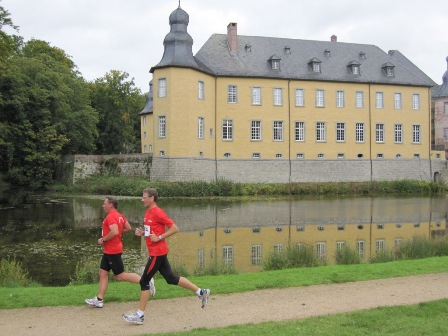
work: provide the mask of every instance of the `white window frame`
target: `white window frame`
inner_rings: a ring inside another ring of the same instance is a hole
[[[283,89],[281,88],[274,88],[273,91],[273,102],[274,106],[282,106],[283,104]]]
[[[225,141],[229,141],[233,140],[233,120],[231,119],[223,119],[222,124],[222,140]]]
[[[167,82],[166,78],[160,78],[158,82],[158,96],[159,98],[163,98],[167,96]]]
[[[198,81],[198,99],[203,100],[205,99],[205,83],[202,81]]]
[[[357,91],[355,95],[355,107],[358,108],[363,108],[364,106],[364,92],[362,91]]]
[[[205,249],[198,249],[198,266],[200,267],[204,267],[205,265]]]
[[[255,244],[251,246],[251,264],[252,266],[256,266],[261,265],[262,257],[262,245],[260,244]]]
[[[316,254],[319,259],[326,259],[326,242],[316,242]]]
[[[261,141],[262,139],[262,121],[260,120],[252,120],[251,123],[251,141]]]
[[[233,265],[234,263],[234,259],[233,246],[228,245],[224,245],[223,247],[222,245],[222,260],[223,264],[228,265]]]
[[[146,120],[147,122],[146,117],[146,116],[143,116],[143,126],[146,126]]]
[[[363,123],[356,123],[355,126],[355,142],[360,143],[364,143],[365,139],[365,124]]]
[[[227,96],[227,102],[233,104],[237,103],[238,99],[238,90],[236,85],[228,85]]]
[[[305,140],[305,122],[301,121],[296,121],[295,124],[295,141],[300,142],[304,142]]]
[[[277,142],[278,141],[284,141],[284,122],[282,121],[273,121],[273,141]]]
[[[321,71],[321,64],[318,62],[313,62],[312,64],[313,72],[318,73],[322,72]]]
[[[252,87],[252,105],[261,105],[261,87],[257,86],[253,86],[255,87]]]
[[[384,133],[385,125],[382,123],[377,123],[375,126],[375,142],[378,143],[384,143],[385,141],[385,131]]]
[[[204,139],[205,121],[203,117],[198,117],[198,138],[200,139]]]
[[[159,116],[158,119],[158,137],[161,138],[165,138],[166,136],[166,116]]]
[[[403,143],[403,125],[401,124],[395,124],[394,127],[394,142],[397,143]]]
[[[320,89],[316,89],[315,94],[315,101],[316,107],[324,107],[325,105],[325,94],[324,90]]]
[[[402,108],[402,94],[400,93],[395,93],[394,96],[394,108],[397,110],[401,110]]]
[[[381,252],[385,250],[385,240],[383,239],[377,239],[375,243],[375,251],[377,252]]]
[[[337,122],[336,125],[336,142],[345,142],[346,136],[346,127],[345,123],[341,122]]]
[[[415,125],[415,123],[412,127],[412,143],[415,144],[420,144],[421,142],[421,129],[420,125]]]
[[[356,243],[356,249],[361,260],[365,258],[365,254],[366,248],[365,250],[366,245],[364,240],[357,240]]]
[[[376,92],[375,99],[375,105],[377,109],[383,109],[384,107],[384,93],[382,92]]]
[[[344,106],[344,91],[339,90],[337,91],[336,92],[336,107],[339,108],[343,108]]]
[[[412,109],[415,110],[419,110],[420,108],[420,94],[413,94],[412,97]]]
[[[306,106],[305,105],[305,94],[304,89],[300,88],[296,88],[298,89],[295,89],[295,106],[302,107]]]
[[[325,142],[326,140],[326,126],[325,122],[317,122],[316,125],[316,142]]]

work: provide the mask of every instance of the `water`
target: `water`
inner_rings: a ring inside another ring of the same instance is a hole
[[[281,250],[292,244],[310,244],[316,247],[317,252],[330,263],[334,262],[336,247],[345,244],[358,249],[366,262],[379,249],[391,249],[401,241],[417,236],[429,238],[445,235],[448,203],[445,197],[432,198],[426,197],[385,197],[367,198],[320,199],[289,199],[234,201],[204,200],[177,200],[161,199],[158,204],[172,217],[181,230],[178,234],[169,238],[171,263],[183,264],[190,272],[199,265],[224,262],[232,264],[240,272],[256,272],[261,270],[264,256],[274,249]],[[99,260],[102,253],[101,247],[96,244],[104,214],[102,209],[103,197],[66,197],[55,199],[31,197],[29,203],[0,208],[0,258],[15,258],[21,261],[34,280],[47,286],[59,286],[68,284],[73,276],[78,262],[87,258]],[[142,240],[131,233],[124,233],[124,263],[137,261],[137,267],[146,262],[146,248]],[[142,224],[144,209],[139,198],[124,198],[119,200],[119,210],[126,216],[133,227]]]

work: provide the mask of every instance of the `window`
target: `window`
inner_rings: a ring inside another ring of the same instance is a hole
[[[416,144],[420,143],[420,125],[413,125],[412,139],[412,143]]]
[[[336,126],[336,141],[339,142],[344,142],[345,140],[345,123],[337,123]]]
[[[384,106],[384,100],[383,93],[381,92],[376,92],[376,108],[383,108]]]
[[[146,153],[147,147],[148,146],[144,145],[143,153]]]
[[[296,159],[304,159],[305,157],[304,153],[297,153],[296,155]]]
[[[305,141],[305,131],[304,127],[305,123],[303,122],[295,122],[295,141]]]
[[[252,104],[255,105],[261,105],[261,87],[252,87]]]
[[[227,102],[230,103],[237,103],[237,86],[235,85],[229,85],[228,88]]]
[[[321,64],[317,62],[313,62],[312,65],[313,72],[318,73],[322,72],[321,71]]]
[[[324,242],[317,242],[316,247],[316,249],[317,257],[321,259],[325,259],[326,257],[326,243]]]
[[[323,142],[326,140],[325,134],[326,136],[325,127],[325,123],[323,122],[317,122],[316,127],[316,141]]]
[[[376,124],[376,142],[379,143],[383,143],[384,141],[384,124]]]
[[[223,246],[222,249],[222,258],[223,264],[228,265],[233,265],[233,246]]]
[[[345,154],[343,153],[338,153],[337,156],[338,159],[344,159],[345,158]]]
[[[376,242],[376,252],[379,252],[384,251],[385,245],[385,240],[383,239],[377,239]]]
[[[256,159],[260,159],[261,158],[261,154],[259,152],[256,152],[252,153],[252,158]]]
[[[253,120],[255,121],[251,121],[251,140],[254,141],[260,141],[261,139],[261,121],[257,120]]]
[[[358,142],[364,142],[364,123],[356,123],[355,128],[355,141]]]
[[[261,258],[262,246],[260,245],[252,245],[251,248],[251,265],[255,266],[261,264]]]
[[[205,264],[205,250],[203,249],[199,249],[198,252],[198,265],[199,267],[203,267]]]
[[[363,240],[360,240],[356,241],[356,248],[359,256],[362,260],[365,256],[365,241]]]
[[[281,106],[282,104],[282,88],[274,88],[273,96],[273,100],[274,106]]]
[[[280,61],[278,60],[272,60],[271,62],[271,66],[273,70],[279,70],[280,66]]]
[[[402,143],[402,125],[400,124],[395,124],[394,127],[394,142],[397,143]]]
[[[144,140],[146,140],[146,132],[144,132]]]
[[[363,108],[364,106],[364,96],[363,91],[357,91],[356,94],[355,103],[355,107],[358,108]]]
[[[336,107],[340,108],[344,107],[344,91],[337,91],[336,94]]]
[[[316,103],[316,107],[324,107],[324,90],[316,90],[315,95]]]
[[[283,251],[283,244],[274,244],[273,246],[273,250],[275,253],[279,253]]]
[[[165,155],[165,151],[164,150],[160,150],[159,152],[159,156],[162,157],[166,156]]]
[[[412,97],[412,107],[415,111],[416,110],[420,109],[420,95],[418,94],[413,94]]]
[[[159,138],[163,138],[166,137],[166,117],[164,116],[159,116],[158,121],[159,119],[158,126],[158,134]]]
[[[323,159],[325,156],[323,153],[319,153],[317,156],[319,159]]]
[[[231,157],[231,153],[226,152],[225,154],[224,152],[224,157],[226,158],[230,158]]]
[[[200,139],[204,139],[204,119],[203,117],[199,117],[198,120],[198,138]]]
[[[304,89],[296,89],[295,92],[295,105],[297,106],[301,106],[301,107],[305,106],[304,95]],[[448,113],[447,111],[446,113]]]
[[[444,128],[444,140],[447,141],[448,141],[448,128]]]
[[[160,78],[162,79],[159,79],[158,93],[158,97],[162,98],[167,96],[167,92],[166,79],[164,78]]]
[[[444,114],[448,114],[448,102],[445,102],[444,105]]]
[[[342,250],[345,246],[345,241],[338,241],[337,240],[336,245],[337,250]]]
[[[273,140],[276,141],[283,141],[283,121],[274,121],[273,128]]]
[[[222,125],[222,140],[233,140],[233,120],[228,119],[224,119]]]
[[[278,159],[281,159],[283,156],[283,154],[279,153],[277,153],[275,157]]]
[[[204,82],[202,81],[198,81],[198,99],[203,100],[205,96],[204,93]]]
[[[394,108],[397,109],[401,109],[402,107],[402,97],[401,93],[395,93],[394,96]]]
[[[146,116],[143,116],[143,126],[146,126]]]
[[[380,153],[378,153],[376,157],[378,158],[376,159],[383,159],[384,158],[384,154]]]
[[[352,72],[354,75],[358,75],[359,74],[359,70],[360,66],[358,65],[353,65],[352,68]]]

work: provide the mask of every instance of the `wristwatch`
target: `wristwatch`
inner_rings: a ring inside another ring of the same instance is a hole
[[[158,236],[159,240],[163,240],[163,237],[160,235]]]

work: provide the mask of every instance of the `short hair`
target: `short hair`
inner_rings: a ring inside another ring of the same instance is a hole
[[[113,205],[115,209],[118,209],[118,201],[115,197],[111,196],[106,196],[106,198],[108,201],[108,203]]]
[[[149,197],[153,196],[154,197],[154,201],[156,202],[158,198],[158,193],[156,189],[152,188],[145,188],[143,191],[143,193],[146,193]]]

